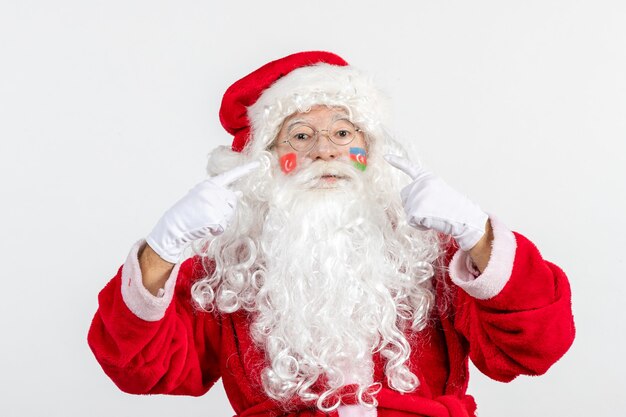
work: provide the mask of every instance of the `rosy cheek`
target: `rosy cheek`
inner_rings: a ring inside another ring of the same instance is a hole
[[[365,171],[367,164],[367,158],[365,149],[357,147],[350,147],[350,158],[353,162],[354,166],[361,171]]]
[[[279,158],[279,162],[281,170],[286,174],[290,173],[292,171],[296,168],[297,164],[297,162],[296,153],[289,153],[284,155]]]

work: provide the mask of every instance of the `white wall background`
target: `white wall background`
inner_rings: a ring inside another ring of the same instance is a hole
[[[252,1],[248,2],[166,1],[3,0],[0,7],[0,254],[3,269],[0,308],[0,416],[232,416],[232,412],[220,384],[202,398],[140,397],[123,394],[107,379],[87,348],[86,333],[96,306],[96,294],[120,266],[133,242],[147,233],[163,211],[203,176],[207,152],[215,146],[231,142],[216,117],[222,94],[232,82],[270,60],[299,50],[322,49],[334,51],[373,74],[395,101],[397,135],[416,144],[425,165],[538,244],[544,256],[565,268],[571,280],[578,334],[572,350],[542,378],[521,377],[508,385],[490,381],[474,370],[470,390],[478,399],[480,416],[612,416],[626,413],[624,350],[626,335],[624,322],[626,217],[626,1],[533,1]]]

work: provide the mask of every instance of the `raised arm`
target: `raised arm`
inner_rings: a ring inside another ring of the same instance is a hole
[[[206,272],[196,257],[188,260],[181,265],[177,263],[185,246],[195,239],[222,233],[229,224],[236,210],[237,196],[228,186],[234,181],[258,168],[260,162],[251,162],[198,183],[163,215],[146,239],[139,242],[133,247],[124,265],[99,295],[99,308],[94,317],[88,338],[90,346],[104,370],[123,391],[134,393],[161,393],[201,395],[219,378],[220,320],[211,314],[199,311],[191,300],[190,286]]]

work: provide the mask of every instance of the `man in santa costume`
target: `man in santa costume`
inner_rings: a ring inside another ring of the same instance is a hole
[[[195,186],[163,215],[147,238],[135,243],[121,269],[99,294],[99,306],[89,333],[89,343],[102,368],[120,389],[129,393],[203,395],[221,377],[234,410],[239,417],[302,416],[475,416],[476,404],[467,391],[469,358],[488,377],[507,382],[519,375],[541,375],[567,351],[574,337],[569,284],[560,268],[542,258],[535,246],[439,179],[408,160],[404,149],[385,131],[385,99],[369,78],[336,55],[325,52],[302,52],[271,62],[233,84],[224,95],[219,118],[234,139],[232,146],[213,150],[208,168],[211,177]],[[191,244],[195,255],[180,264],[182,251]]]

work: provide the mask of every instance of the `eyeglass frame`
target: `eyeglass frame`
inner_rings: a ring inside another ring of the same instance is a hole
[[[301,123],[301,125],[308,127],[312,129],[314,133],[314,139],[311,145],[308,149],[304,150],[298,150],[290,143],[290,139],[277,142],[281,144],[287,143],[294,151],[304,153],[308,153],[314,148],[317,143],[322,132],[327,132],[323,133],[328,139],[332,143],[336,146],[346,146],[354,141],[358,133],[362,133],[364,131],[347,118],[340,118],[331,122],[329,126],[325,129],[318,130],[313,126],[307,123]],[[331,137],[329,127],[330,127],[339,121],[346,121],[352,125],[355,129],[355,133],[350,141],[344,144],[339,144],[334,141]]]

